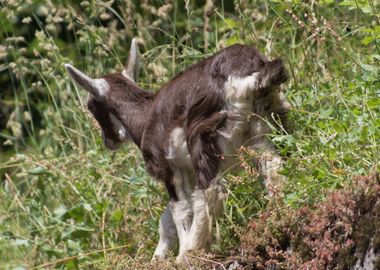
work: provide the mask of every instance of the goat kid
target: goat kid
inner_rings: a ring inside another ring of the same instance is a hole
[[[280,59],[270,61],[251,46],[237,44],[226,48],[181,72],[155,93],[144,90],[136,84],[140,64],[135,40],[133,40],[128,61],[123,71],[94,79],[68,64],[64,65],[72,79],[90,94],[87,103],[89,109],[101,127],[103,140],[106,147],[114,151],[127,139],[132,139],[142,152],[147,171],[156,179],[162,181],[165,185],[170,197],[170,201],[160,219],[159,229],[160,239],[153,258],[164,258],[168,251],[173,249],[179,239],[179,251],[177,262],[183,262],[187,251],[205,248],[210,244],[212,219],[223,207],[223,190],[218,183],[219,174],[225,169],[239,163],[236,157],[241,146],[249,145],[263,154],[257,161],[257,167],[269,190],[280,177],[276,172],[281,167],[281,158],[274,153],[274,148],[267,136],[271,131],[267,121],[273,121],[276,114],[283,122],[290,107],[280,85],[287,80],[288,75]]]

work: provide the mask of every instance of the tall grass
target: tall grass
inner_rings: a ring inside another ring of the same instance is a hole
[[[291,73],[287,95],[293,107],[290,116],[293,127],[291,133],[277,132],[269,134],[286,162],[282,172],[288,179],[283,198],[286,204],[298,207],[323,199],[327,191],[349,185],[353,175],[366,174],[374,167],[379,166],[379,105],[379,49],[378,6],[372,1],[324,1],[314,4],[297,1],[283,3],[275,1],[226,1],[212,7],[190,1],[157,1],[153,3],[134,1],[118,1],[111,3],[96,1],[76,3],[65,1],[8,1],[0,4],[0,34],[2,42],[0,49],[0,104],[0,138],[1,145],[0,234],[0,268],[61,268],[74,269],[115,268],[149,260],[157,240],[158,220],[168,200],[163,187],[152,180],[145,172],[141,157],[136,146],[128,145],[116,153],[107,152],[102,145],[98,128],[85,107],[85,94],[68,80],[62,64],[69,62],[88,73],[97,76],[120,70],[126,58],[130,40],[136,36],[141,44],[143,71],[139,84],[154,92],[177,72],[224,47],[237,42],[254,45],[271,58],[283,56]],[[238,245],[239,234],[250,219],[257,217],[268,202],[265,191],[255,173],[252,162],[257,153],[246,150],[240,156],[245,169],[237,175],[223,174],[229,193],[224,215],[215,227],[219,238],[212,250],[222,256]]]

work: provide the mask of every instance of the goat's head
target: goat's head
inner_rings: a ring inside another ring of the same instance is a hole
[[[103,141],[106,147],[111,150],[115,150],[130,137],[127,129],[123,124],[121,116],[114,107],[115,101],[116,98],[123,96],[123,92],[131,90],[127,88],[135,88],[140,66],[138,51],[135,38],[133,39],[131,45],[129,57],[126,65],[122,72],[116,73],[99,78],[93,79],[69,64],[64,64],[73,81],[89,93],[87,104],[88,108],[99,124],[101,128]]]
[[[291,107],[285,96],[285,92],[286,88],[281,84],[288,80],[288,74],[283,64],[281,59],[278,59],[267,63],[263,70],[261,72],[261,76],[259,80],[259,91],[256,91],[255,94],[254,112],[262,116],[269,116],[272,114],[279,117],[282,124],[285,129],[287,128],[287,114]]]

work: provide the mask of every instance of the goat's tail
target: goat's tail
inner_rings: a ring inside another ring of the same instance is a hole
[[[260,88],[264,88],[273,85],[279,85],[287,81],[289,77],[288,73],[283,64],[283,60],[279,58],[272,61],[267,62],[264,67],[260,73]]]

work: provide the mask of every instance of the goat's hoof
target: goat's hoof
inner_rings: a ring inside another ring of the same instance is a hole
[[[180,266],[186,266],[188,263],[188,259],[185,254],[185,253],[178,255],[175,260],[175,263]]]
[[[157,255],[153,255],[152,260],[151,258],[151,262],[158,261],[160,261],[164,259],[164,256]]]

